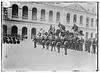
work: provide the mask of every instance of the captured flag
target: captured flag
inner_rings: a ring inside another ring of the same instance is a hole
[[[78,31],[78,26],[74,24],[72,28],[75,32]]]

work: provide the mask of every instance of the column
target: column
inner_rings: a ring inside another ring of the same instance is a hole
[[[41,11],[39,9],[37,12],[37,20],[40,21],[41,15]]]
[[[31,28],[28,28],[27,35],[28,35],[28,39],[31,39]]]
[[[8,18],[10,18],[11,20],[12,16],[12,8],[10,6],[8,9]]]
[[[22,29],[20,28],[18,28],[18,33],[21,37],[22,35]]]
[[[53,15],[53,23],[56,23],[56,12],[54,12]]]
[[[30,20],[31,22],[32,18],[32,10],[28,10],[28,20]]]
[[[49,22],[49,11],[46,11],[45,18],[46,22]]]
[[[22,8],[19,8],[18,15],[18,19],[22,20]]]
[[[10,29],[8,26],[7,29],[7,35],[11,35],[11,26]]]

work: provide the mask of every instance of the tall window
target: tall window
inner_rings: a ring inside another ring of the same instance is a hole
[[[52,22],[53,20],[53,11],[49,11],[49,21]]]
[[[45,10],[43,8],[41,11],[41,20],[43,20],[44,22],[45,18]]]
[[[86,20],[86,27],[89,27],[89,17],[87,17]]]
[[[6,18],[7,18],[8,14],[8,10],[5,6],[3,9],[3,17]]]
[[[80,19],[80,24],[83,24],[83,16],[81,14]]]
[[[70,13],[67,13],[67,22],[70,22]]]
[[[14,18],[18,18],[18,5],[17,4],[13,4],[12,7],[12,17]]]
[[[23,8],[22,18],[24,19],[28,19],[28,8],[29,7],[25,6]]]
[[[74,14],[73,21],[73,23],[76,23],[77,21],[77,16],[78,15]]]
[[[91,18],[91,26],[93,27],[94,20],[95,19]]]
[[[59,22],[60,20],[60,12],[57,12],[56,17],[56,22]]]
[[[91,33],[91,40],[93,37],[93,33]]]
[[[32,20],[37,20],[37,10],[38,9],[34,8],[32,10]]]

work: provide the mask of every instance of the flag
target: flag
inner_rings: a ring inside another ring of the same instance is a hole
[[[78,31],[78,26],[74,24],[72,28],[75,32]]]

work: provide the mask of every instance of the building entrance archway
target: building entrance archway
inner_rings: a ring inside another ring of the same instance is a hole
[[[11,33],[11,35],[17,35],[18,31],[18,27],[16,26],[12,26]]]
[[[3,36],[7,35],[7,26],[5,25],[3,25]]]
[[[36,36],[36,28],[32,28],[31,31],[31,40],[35,34]]]
[[[27,27],[23,27],[22,30],[22,37],[27,38]]]

